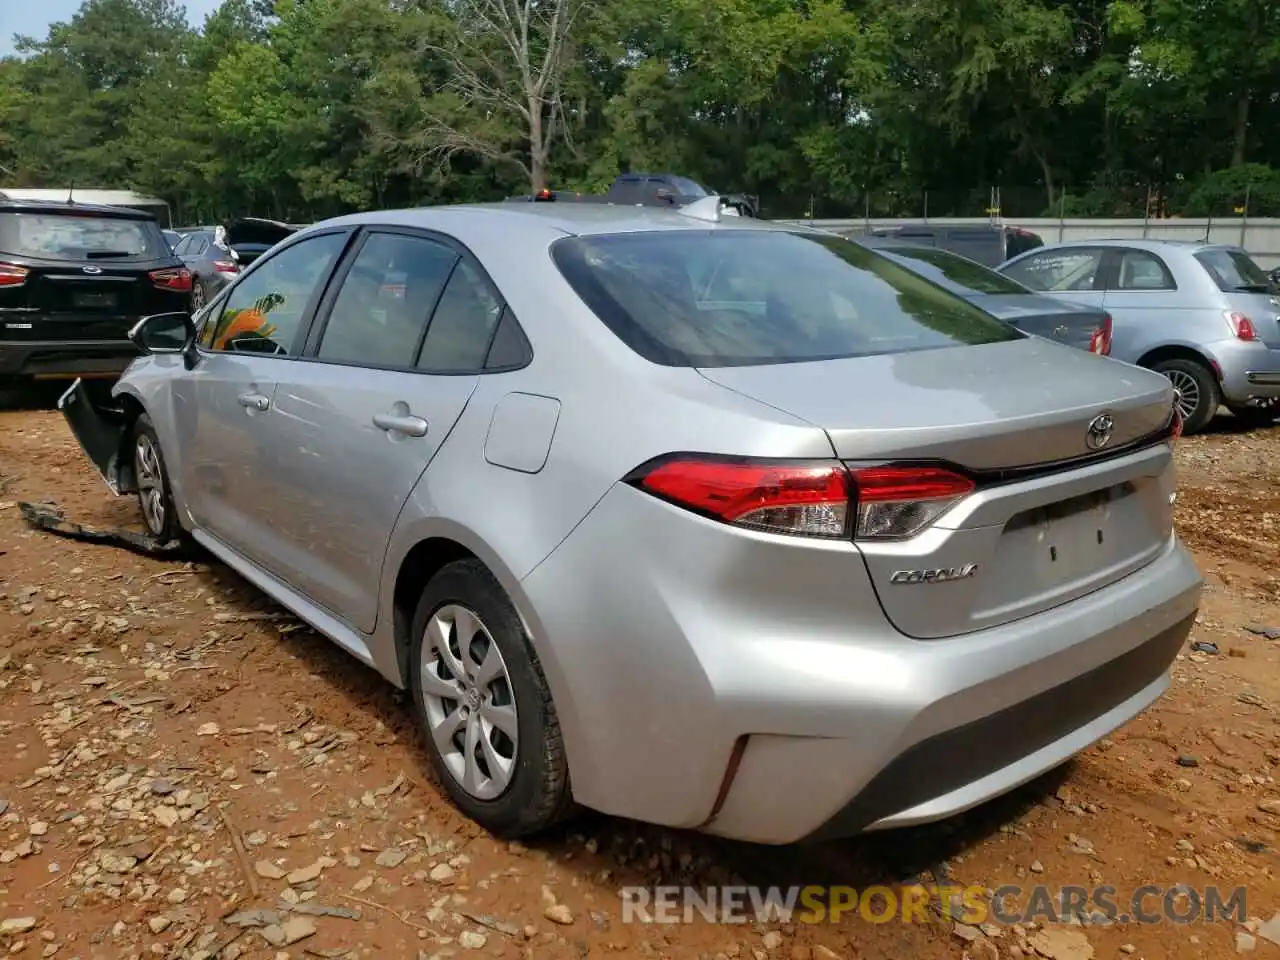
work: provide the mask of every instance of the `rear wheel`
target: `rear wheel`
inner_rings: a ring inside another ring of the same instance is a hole
[[[207,301],[207,295],[202,281],[198,278],[193,280],[191,298],[191,310],[193,315],[203,308]]]
[[[1176,358],[1158,362],[1151,369],[1166,376],[1179,394],[1178,404],[1185,434],[1192,434],[1203,430],[1213,418],[1222,400],[1221,392],[1213,372],[1203,364],[1189,359]]]
[[[449,563],[428,582],[413,618],[409,684],[417,716],[439,779],[454,803],[470,818],[498,836],[515,837],[539,832],[564,817],[572,808],[567,761],[554,704],[539,662],[512,604],[490,571],[476,559]]]
[[[133,438],[133,462],[135,482],[140,508],[147,531],[163,544],[181,538],[182,531],[171,495],[169,479],[154,426],[147,415],[143,412],[135,423]]]

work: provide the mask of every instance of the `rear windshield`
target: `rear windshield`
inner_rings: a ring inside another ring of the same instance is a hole
[[[102,259],[148,259],[170,256],[170,250],[158,225],[153,221],[95,215],[52,213],[26,213],[0,212],[0,250],[9,254],[50,260],[71,261]]]
[[[1196,252],[1195,257],[1205,268],[1223,292],[1245,292],[1268,293],[1273,291],[1273,286],[1265,272],[1243,250],[1213,249]]]
[[[552,244],[552,257],[570,285],[606,325],[635,351],[655,363],[671,366],[712,367],[810,361],[909,352],[1020,339],[1023,335],[1012,327],[889,260],[843,238],[778,231],[690,230],[564,238]]]
[[[881,252],[891,256],[906,259],[908,267],[938,284],[953,289],[980,294],[1031,294],[1030,289],[972,260],[940,249],[904,247],[886,247]]]

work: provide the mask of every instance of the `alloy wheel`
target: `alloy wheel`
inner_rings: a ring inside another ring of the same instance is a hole
[[[1194,414],[1200,403],[1200,388],[1194,377],[1181,370],[1173,369],[1165,371],[1165,375],[1169,379],[1177,394],[1177,404],[1180,415],[1184,422],[1190,419]]]
[[[135,447],[135,471],[140,505],[147,528],[153,535],[160,536],[165,528],[166,514],[164,480],[158,450],[152,438],[144,433],[138,437]]]
[[[437,610],[427,622],[419,667],[421,688],[428,729],[447,771],[469,795],[479,800],[494,800],[505,792],[514,777],[518,744],[517,714],[507,665],[490,632],[473,611],[452,603]]]
[[[193,284],[191,297],[192,305],[192,313],[197,312],[205,306],[205,295],[203,286],[198,280]]]

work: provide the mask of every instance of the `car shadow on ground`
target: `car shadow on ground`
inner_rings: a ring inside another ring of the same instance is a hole
[[[526,844],[542,850],[569,869],[581,863],[582,882],[615,893],[628,884],[654,884],[656,871],[663,885],[745,884],[767,888],[818,885],[866,887],[877,885],[960,883],[943,865],[1040,805],[1057,803],[1053,795],[1072,769],[1068,763],[1004,796],[957,817],[939,823],[865,835],[845,840],[780,847],[724,840],[709,835],[642,824],[588,811]],[[412,749],[419,773],[433,785],[432,804],[462,820],[438,785],[404,693],[308,627],[287,633],[278,638],[285,651],[300,661],[304,671],[319,677],[341,704],[340,714],[367,718],[369,728],[379,724]],[[227,606],[245,613],[280,611],[269,598],[212,558],[208,574]],[[596,837],[600,853],[612,856],[611,880],[601,881],[599,864],[581,856],[583,837]],[[678,770],[654,775],[679,776]]]

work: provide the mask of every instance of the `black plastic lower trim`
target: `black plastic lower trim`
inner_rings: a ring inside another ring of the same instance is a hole
[[[880,820],[946,794],[1020,760],[1093,721],[1142,690],[1168,669],[1185,641],[1195,618],[1193,614],[1131,651],[1069,681],[1005,709],[913,745],[882,769],[845,807],[804,841],[823,841],[854,835]]]

